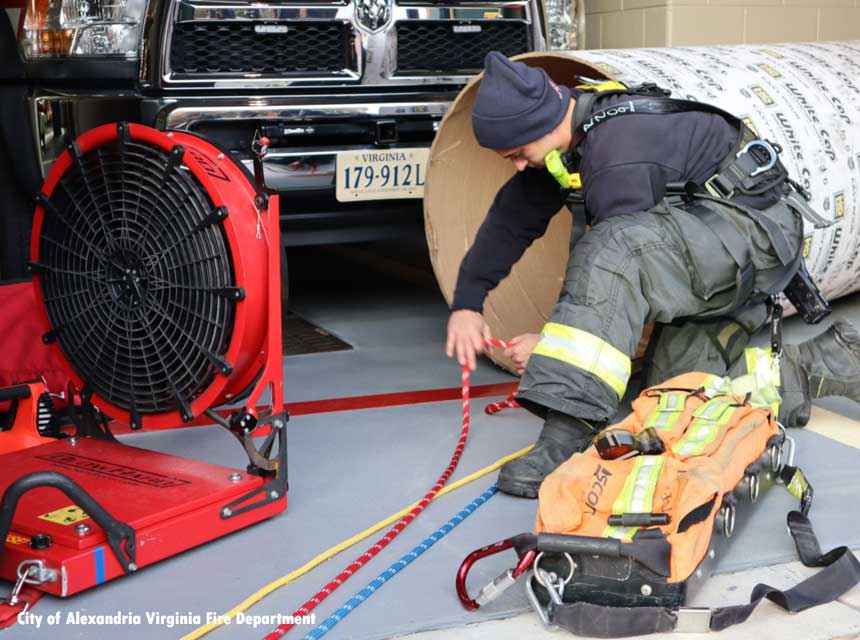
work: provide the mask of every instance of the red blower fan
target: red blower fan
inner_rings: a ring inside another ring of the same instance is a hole
[[[242,166],[204,140],[188,133],[158,131],[135,124],[104,125],[81,136],[56,161],[37,200],[32,240],[32,263],[37,296],[44,304],[46,330],[44,340],[55,344],[68,364],[69,376],[100,410],[133,428],[171,426],[190,421],[211,407],[232,401],[250,391],[250,415],[264,385],[271,384],[274,399],[282,398],[281,352],[273,353],[269,342],[280,335],[277,198],[268,201]]]
[[[283,406],[278,198],[263,186],[261,157],[266,148],[256,139],[255,177],[229,155],[203,139],[185,132],[161,132],[139,125],[122,123],[102,126],[83,134],[57,159],[38,197],[33,229],[30,267],[44,322],[43,340],[61,357],[70,380],[62,415],[47,416],[34,410],[18,412],[7,429],[0,429],[0,454],[0,540],[6,541],[0,554],[0,577],[21,581],[60,596],[70,595],[269,517],[286,509],[286,413]],[[250,463],[240,471],[132,447],[116,441],[109,427],[113,421],[135,429],[176,427],[192,422],[214,422],[228,429],[241,443]],[[25,384],[5,392],[13,401],[39,395]],[[271,406],[257,408],[264,391],[269,392]]]

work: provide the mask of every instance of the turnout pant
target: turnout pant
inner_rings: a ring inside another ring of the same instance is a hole
[[[800,380],[793,368],[772,366],[769,349],[747,349],[750,337],[767,321],[765,302],[742,301],[740,307],[736,298],[738,266],[715,232],[692,213],[664,201],[646,212],[613,217],[595,226],[572,250],[560,297],[529,360],[516,400],[542,418],[549,408],[590,421],[605,422],[612,419],[627,388],[633,359],[645,323],[656,322],[658,327],[649,346],[642,386],[651,386],[679,374],[694,371],[735,376],[746,374],[767,375],[783,396],[778,415],[785,425],[797,423],[804,401]],[[802,218],[781,201],[755,215],[767,217],[772,223],[764,226],[739,209],[715,202],[700,201],[730,221],[748,241],[755,273],[755,289],[764,289],[777,280],[784,266],[770,236],[776,228],[794,257],[800,249],[803,232]]]

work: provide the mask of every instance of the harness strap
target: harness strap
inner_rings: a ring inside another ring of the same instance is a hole
[[[728,198],[736,192],[752,195],[759,195],[788,180],[788,173],[778,158],[779,147],[758,139],[743,121],[727,111],[713,105],[690,100],[676,99],[656,94],[659,89],[646,85],[637,89],[604,91],[597,94],[587,93],[577,98],[577,104],[574,108],[572,148],[576,147],[593,128],[616,117],[634,114],[647,115],[651,114],[662,115],[689,112],[706,112],[720,116],[739,131],[737,150],[722,161],[715,174],[707,182],[708,189],[714,189],[714,195]],[[597,95],[630,95],[632,100],[619,103],[592,113],[593,104]],[[578,112],[577,105],[583,97],[587,101]],[[770,151],[767,158],[760,157],[763,149]]]
[[[746,207],[732,200],[712,196],[702,193],[695,193],[693,197],[698,200],[706,200],[718,203],[736,209],[751,219],[765,230],[781,263],[785,266],[791,265],[796,259],[797,255],[791,251],[784,234],[777,223],[759,211],[750,207]],[[735,226],[726,221],[729,226],[735,230],[735,234],[741,237]]]
[[[792,253],[784,234],[776,223],[770,218],[757,210],[743,206],[736,202],[715,197],[699,192],[690,197],[689,190],[683,190],[687,201],[679,207],[694,215],[713,231],[732,258],[738,268],[734,308],[739,308],[759,294],[773,295],[783,291],[799,268],[803,259],[801,247],[797,252]],[[737,209],[764,229],[769,238],[780,261],[785,268],[780,277],[763,292],[756,291],[754,287],[756,272],[752,261],[749,242],[733,223],[716,210],[701,201],[710,201]],[[667,186],[671,194],[675,184]],[[706,314],[697,318],[708,318]]]

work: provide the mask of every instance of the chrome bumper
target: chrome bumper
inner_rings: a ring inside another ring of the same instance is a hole
[[[155,123],[156,128],[194,131],[206,126],[242,126],[249,122],[263,122],[267,124],[311,129],[315,123],[332,123],[374,119],[427,119],[437,125],[451,104],[453,96],[446,95],[428,99],[417,99],[409,97],[381,102],[368,100],[366,96],[324,102],[301,97],[291,98],[261,98],[246,100],[209,101],[203,104],[179,100],[166,105],[156,114]],[[297,145],[281,148],[273,147],[263,161],[267,186],[280,191],[334,191],[337,156],[340,151],[377,148],[370,144],[357,145],[345,140],[343,144],[321,146]],[[421,142],[386,145],[387,148],[429,146],[431,139]],[[238,158],[250,169],[251,161],[247,156]]]
[[[325,101],[304,96],[289,98],[256,98],[217,101],[210,98],[204,102],[199,99],[167,99],[155,118],[155,127],[162,129],[192,130],[202,122],[262,120],[274,122],[289,122],[302,123],[320,120],[345,119],[360,117],[442,116],[450,106],[455,96],[450,93],[436,96],[419,98],[407,95],[400,97],[358,95],[348,98],[340,95],[336,100]]]
[[[34,141],[39,154],[43,175],[47,174],[53,162],[72,140],[86,131],[102,124],[123,120],[136,121],[160,129],[173,129],[201,133],[200,129],[213,125],[224,128],[245,127],[252,122],[301,128],[322,122],[347,122],[377,118],[394,119],[428,119],[436,125],[453,102],[454,93],[429,96],[407,95],[398,96],[361,95],[323,99],[308,96],[232,99],[196,98],[150,98],[129,95],[95,96],[40,94],[31,98],[30,111],[32,115]],[[334,174],[338,151],[377,148],[371,144],[357,145],[347,142],[324,146],[293,145],[287,148],[272,148],[264,161],[267,184],[272,188],[283,191],[334,190]],[[390,147],[429,146],[430,139],[417,143],[395,144]],[[236,158],[250,168],[250,158],[234,151]],[[229,149],[229,142],[208,136]]]

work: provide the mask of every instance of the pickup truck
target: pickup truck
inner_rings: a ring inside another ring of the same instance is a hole
[[[4,198],[2,278],[17,275],[22,266],[31,197],[52,163],[73,138],[100,124],[121,120],[200,134],[250,168],[255,142],[267,137],[268,151],[263,162],[267,186],[281,192],[282,246],[371,240],[389,236],[405,226],[421,224],[421,196],[429,146],[447,108],[467,81],[481,69],[486,52],[496,49],[510,56],[529,51],[573,48],[574,0],[306,0],[299,2],[264,0],[0,0],[0,103],[0,191],[15,194]]]

